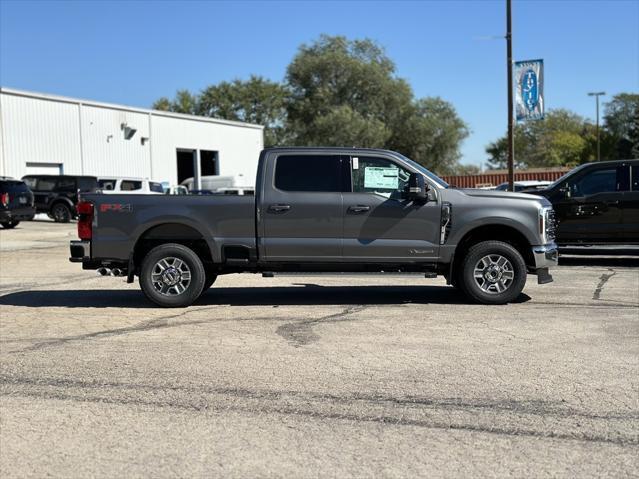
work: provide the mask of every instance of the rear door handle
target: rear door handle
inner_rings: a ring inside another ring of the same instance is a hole
[[[357,213],[361,213],[366,212],[370,210],[370,206],[362,205],[358,205],[354,206],[350,206],[348,209],[348,212]]]
[[[291,205],[280,204],[276,204],[274,205],[270,205],[268,209],[269,212],[278,213],[282,213],[287,211],[291,209]]]

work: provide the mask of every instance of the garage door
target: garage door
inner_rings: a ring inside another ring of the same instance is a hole
[[[41,175],[45,174],[54,175],[59,175],[63,173],[62,164],[58,163],[54,163],[26,162],[26,175]]]

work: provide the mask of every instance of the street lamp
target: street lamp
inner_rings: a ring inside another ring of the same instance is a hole
[[[605,92],[589,92],[587,96],[595,96],[596,100],[596,125],[597,147],[597,161],[601,161],[600,148],[600,144],[599,121],[599,97],[606,94]]]

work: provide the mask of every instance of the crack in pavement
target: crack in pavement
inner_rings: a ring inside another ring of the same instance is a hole
[[[293,347],[300,347],[310,344],[319,340],[320,336],[313,331],[313,325],[321,323],[326,323],[344,321],[350,321],[344,317],[363,310],[367,307],[363,305],[352,305],[344,309],[340,312],[318,318],[285,324],[278,327],[276,333],[288,341]]]
[[[68,389],[97,390],[102,388],[118,391],[150,392],[154,394],[165,392],[199,395],[224,395],[244,399],[257,399],[276,400],[290,398],[323,402],[323,401],[343,403],[364,402],[384,403],[400,406],[431,406],[443,409],[456,410],[470,409],[483,410],[494,410],[502,412],[523,413],[532,415],[566,417],[579,417],[589,419],[620,420],[639,419],[639,410],[632,410],[629,405],[622,403],[629,410],[625,412],[615,411],[610,414],[592,414],[572,409],[565,400],[550,401],[540,400],[478,399],[469,400],[458,397],[433,398],[415,395],[408,395],[401,397],[379,393],[368,393],[352,392],[341,395],[320,392],[291,390],[253,389],[234,387],[208,386],[203,384],[198,386],[145,384],[109,381],[59,378],[36,378],[16,376],[0,372],[0,386],[9,386]],[[1,396],[11,396],[11,393],[0,392]]]
[[[608,271],[612,271],[612,273],[610,274],[602,274],[594,292],[592,298],[594,300],[599,300],[603,289],[606,284],[610,279],[612,276],[616,275],[616,271],[612,269],[609,268]]]
[[[143,321],[135,325],[119,328],[110,329],[59,338],[40,342],[25,348],[10,352],[9,354],[13,354],[34,351],[66,344],[70,342],[89,340],[99,338],[110,337],[165,328],[169,328],[208,323],[219,320],[216,318],[201,320],[194,320],[182,322],[169,322],[169,320],[183,317],[191,313],[205,311],[219,307],[216,305],[208,307],[195,309],[190,309],[177,314],[163,316],[150,320]]]
[[[121,391],[126,395],[118,397],[109,397],[105,395],[88,396],[85,391],[72,392],[66,391],[24,391],[0,392],[0,396],[10,398],[30,398],[44,400],[56,400],[105,405],[148,407],[179,410],[196,413],[222,413],[235,412],[260,415],[279,414],[322,420],[332,420],[356,422],[372,422],[389,426],[409,426],[433,429],[453,430],[519,437],[530,437],[614,444],[622,446],[639,446],[639,440],[635,434],[611,431],[584,430],[581,423],[575,425],[570,422],[572,415],[566,415],[565,431],[558,431],[556,420],[550,430],[541,430],[508,416],[508,414],[527,414],[529,411],[495,411],[506,415],[500,425],[495,425],[492,421],[486,425],[471,407],[458,405],[457,410],[479,419],[478,423],[472,423],[469,417],[453,417],[446,414],[442,416],[437,403],[433,401],[434,407],[427,411],[428,403],[424,406],[413,401],[408,406],[418,406],[412,410],[362,410],[362,404],[353,404],[348,397],[341,398],[335,403],[322,396],[319,400],[303,393],[291,398],[301,400],[298,404],[290,402],[291,397],[278,391],[262,394],[243,390],[245,402],[231,402],[227,399],[220,401],[200,395],[184,398],[172,396],[163,399],[154,395],[154,399],[137,398],[128,391]],[[393,406],[395,401],[385,405],[373,396],[368,402],[371,408]],[[546,416],[533,409],[532,415]],[[255,398],[265,402],[255,403]],[[495,412],[488,406],[488,413]],[[439,412],[441,417],[435,417]]]

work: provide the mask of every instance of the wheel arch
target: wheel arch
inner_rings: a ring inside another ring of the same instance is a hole
[[[48,208],[50,212],[56,204],[63,204],[68,207],[70,211],[72,216],[76,216],[76,211],[74,203],[68,198],[59,196],[54,198],[53,198],[49,204]]]
[[[452,272],[457,271],[466,253],[471,246],[480,242],[489,240],[498,241],[502,241],[511,245],[522,255],[525,263],[528,267],[533,267],[535,263],[530,241],[523,233],[513,226],[498,223],[478,226],[466,232],[456,246],[451,267]]]
[[[203,233],[193,226],[179,222],[169,222],[154,225],[149,227],[140,234],[134,245],[132,255],[132,261],[137,274],[138,273],[143,259],[149,251],[158,246],[163,244],[172,243],[180,244],[189,248],[196,253],[204,264],[214,263],[213,250]]]

